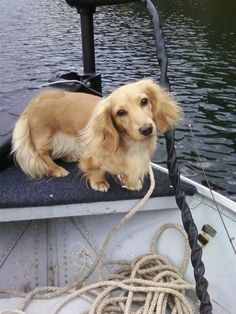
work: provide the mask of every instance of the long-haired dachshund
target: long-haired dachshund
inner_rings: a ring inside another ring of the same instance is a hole
[[[106,173],[121,176],[124,185],[131,190],[141,190],[144,177],[147,173],[149,164],[156,148],[157,136],[157,131],[164,132],[175,125],[181,116],[181,110],[169,93],[149,79],[145,79],[140,81],[122,86],[104,98],[82,93],[74,93],[57,90],[45,91],[40,94],[30,102],[17,121],[13,132],[12,151],[18,164],[25,173],[34,178],[40,178],[44,176],[62,177],[68,175],[68,171],[56,164],[53,159],[61,158],[66,161],[79,161],[79,167],[84,173],[93,189],[104,192],[108,190],[109,185],[106,179]]]

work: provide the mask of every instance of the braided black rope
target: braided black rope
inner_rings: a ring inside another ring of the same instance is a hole
[[[193,219],[191,212],[186,202],[185,193],[181,190],[180,176],[180,172],[178,167],[176,153],[174,143],[174,130],[171,130],[165,133],[165,137],[168,156],[167,161],[167,165],[171,182],[175,190],[177,204],[181,211],[181,214],[184,227],[188,235],[189,242],[191,249],[191,260],[194,271],[194,275],[196,283],[196,292],[200,302],[200,313],[205,314],[212,314],[212,306],[209,295],[207,290],[208,286],[208,282],[204,276],[205,271],[205,267],[202,261],[202,250],[197,241],[198,239],[198,231]],[[159,15],[157,9],[150,0],[140,0],[147,10],[153,22],[155,34],[156,47],[157,57],[161,72],[160,79],[160,85],[170,91],[170,86],[167,74],[168,59],[167,57],[163,35],[162,28],[161,30]]]

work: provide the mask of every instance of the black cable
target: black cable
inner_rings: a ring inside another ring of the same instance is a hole
[[[178,168],[176,153],[174,143],[174,130],[170,130],[165,133],[165,137],[168,157],[167,158],[167,165],[171,182],[175,190],[176,203],[181,211],[181,214],[184,227],[188,235],[188,238],[191,249],[191,260],[194,271],[194,275],[196,283],[196,292],[200,302],[200,314],[212,314],[212,306],[209,295],[207,290],[208,286],[208,282],[204,276],[205,271],[205,267],[202,261],[202,249],[198,243],[198,231],[186,200],[185,194],[181,188],[180,175],[179,166]],[[157,57],[160,68],[161,75],[160,76],[160,85],[170,91],[170,86],[167,74],[167,70],[168,62],[162,30],[160,24],[159,14],[157,9],[150,0],[140,0],[147,10],[153,22],[155,34],[156,47]]]

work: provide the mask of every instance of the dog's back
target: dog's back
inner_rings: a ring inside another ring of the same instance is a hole
[[[88,122],[93,111],[100,98],[99,97],[83,93],[74,93],[57,90],[48,90],[37,95],[28,105],[21,115],[17,122],[13,131],[12,149],[15,159],[25,173],[32,177],[40,177],[47,175],[63,176],[68,174],[64,169],[56,165],[50,158],[49,151],[53,157],[58,156],[62,157],[72,153],[73,150],[78,151],[76,139],[81,131]],[[71,148],[69,152],[67,148]]]

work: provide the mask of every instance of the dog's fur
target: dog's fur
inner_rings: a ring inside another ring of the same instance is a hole
[[[17,162],[25,173],[34,178],[40,178],[44,176],[62,177],[68,175],[68,171],[56,164],[52,159],[61,158],[67,161],[79,161],[79,168],[83,171],[93,190],[108,191],[109,185],[105,177],[106,173],[121,175],[124,185],[131,190],[141,190],[144,177],[148,171],[148,166],[156,148],[157,136],[157,131],[164,132],[175,125],[181,114],[181,110],[169,93],[148,79],[146,79],[120,87],[105,98],[95,96],[82,93],[73,93],[56,90],[47,91],[40,94],[30,102],[19,118],[13,132],[12,150]]]

